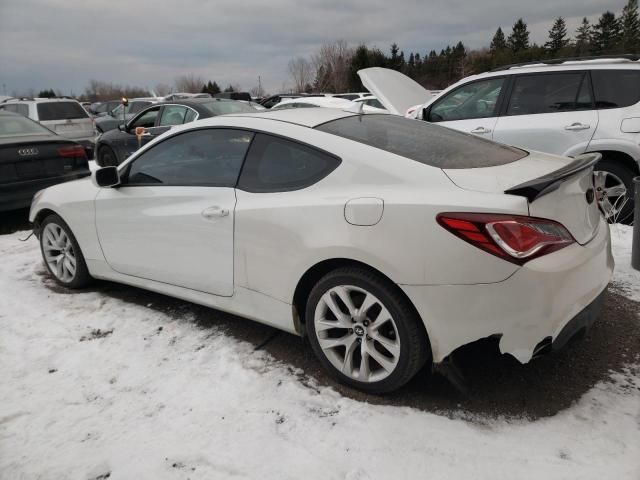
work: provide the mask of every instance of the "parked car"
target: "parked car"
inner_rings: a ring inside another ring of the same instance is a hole
[[[368,69],[360,71],[364,83],[384,103],[394,104],[404,112],[403,108],[416,103],[416,99],[421,96],[424,105],[416,110],[414,117],[507,144],[560,155],[573,156],[589,152],[600,152],[602,157],[595,170],[595,183],[599,203],[610,220],[627,222],[633,219],[633,177],[640,174],[640,62],[625,58],[600,58],[596,59],[559,61],[509,66],[490,72],[466,78],[448,88],[435,98],[430,98],[430,92],[424,90],[412,99],[402,98],[402,93],[420,91],[421,87],[406,77]]]
[[[109,100],[111,101],[97,102],[92,103],[89,107],[89,112],[96,116],[108,115],[110,111],[120,105],[121,100]]]
[[[264,99],[259,103],[266,108],[269,109],[276,105],[281,101],[285,99],[299,98],[306,96],[303,94],[275,94],[277,95],[272,95]]]
[[[257,110],[243,102],[208,97],[210,98],[195,98],[155,104],[138,113],[126,125],[107,132],[98,138],[96,149],[97,153],[96,163],[100,166],[118,165],[139,148],[168,130],[173,126],[191,122],[198,119],[231,113],[251,113]],[[138,141],[136,134],[137,127],[143,127],[145,132]]]
[[[20,114],[28,117],[40,123],[57,134],[79,143],[86,149],[88,157],[92,158],[95,145],[95,130],[94,121],[88,112],[76,100],[63,98],[20,98],[0,104],[0,109]]]
[[[213,95],[216,98],[222,98],[227,99],[247,101],[247,102],[251,101],[251,97],[250,93],[246,92],[221,92]]]
[[[90,175],[85,149],[80,144],[60,136],[27,117],[14,113],[0,110],[0,211],[5,211],[28,207],[34,194],[45,187]]]
[[[309,108],[313,107],[336,108],[348,108],[353,106],[353,102],[347,99],[319,96],[307,96],[303,97],[284,99],[270,109],[273,110],[277,110],[297,108]]]
[[[211,98],[211,95],[208,93],[193,93],[179,92],[175,92],[160,98],[163,101],[171,101],[183,99],[200,98]]]
[[[523,151],[435,125],[386,114],[361,114],[326,108],[303,108],[241,115],[225,115],[176,126],[135,153],[120,166],[97,169],[90,180],[53,187],[36,196],[30,214],[50,274],[62,287],[83,288],[93,277],[124,283],[237,314],[298,335],[306,335],[321,363],[342,382],[368,392],[389,392],[408,382],[425,364],[444,362],[456,348],[485,337],[498,337],[500,350],[524,363],[547,350],[558,348],[592,324],[613,270],[609,229],[594,200],[591,176],[598,154],[581,155],[575,159]]]
[[[358,93],[347,93],[333,94],[332,96],[336,98],[341,98],[349,100],[356,100],[362,98],[371,96],[372,95],[368,92],[362,92]]]
[[[132,118],[141,111],[150,105],[156,103],[158,101],[133,99],[128,101],[128,105],[125,106],[121,101],[106,115],[96,118],[95,122],[97,131],[99,135],[118,128],[118,126],[123,124]]]

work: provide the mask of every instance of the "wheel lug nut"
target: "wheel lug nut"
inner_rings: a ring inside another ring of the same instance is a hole
[[[354,330],[353,329],[349,329],[349,333],[352,334],[354,333]]]
[[[366,335],[366,339],[369,340],[371,340],[371,337],[368,335]]]
[[[362,342],[361,341],[361,337],[358,337],[357,340],[358,343]]]
[[[363,324],[365,325],[363,326],[368,326],[369,324],[370,323],[366,320],[364,320]]]

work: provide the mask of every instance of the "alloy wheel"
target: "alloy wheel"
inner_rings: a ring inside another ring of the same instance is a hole
[[[396,369],[400,356],[400,339],[395,321],[385,306],[376,296],[359,287],[348,285],[340,285],[330,289],[323,294],[315,309],[314,326],[319,345],[326,357],[332,365],[345,375],[360,382],[377,382],[387,377]]]
[[[616,222],[626,204],[629,200],[626,187],[623,181],[616,174],[603,170],[598,171],[594,171],[594,184],[596,192],[596,197],[606,219],[610,222]]]
[[[44,227],[41,238],[42,246],[45,260],[50,270],[55,277],[62,282],[67,283],[71,282],[74,278],[76,274],[77,260],[72,242],[69,236],[61,226],[54,223],[49,223]]]

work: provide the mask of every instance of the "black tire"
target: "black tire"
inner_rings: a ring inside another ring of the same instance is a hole
[[[88,271],[84,257],[76,239],[71,230],[64,220],[58,214],[51,214],[44,219],[40,225],[40,237],[39,239],[41,252],[45,266],[53,278],[58,284],[67,288],[76,289],[83,288],[90,284],[93,280]],[[60,227],[68,237],[72,246],[72,252],[76,261],[75,272],[72,278],[67,281],[59,278],[57,274],[53,272],[49,264],[46,260],[44,242],[44,234],[46,227],[51,224]]]
[[[399,288],[380,275],[361,267],[347,267],[334,270],[321,278],[311,291],[306,307],[305,320],[309,341],[315,354],[325,368],[340,382],[354,388],[368,393],[381,394],[396,390],[411,380],[427,361],[431,362],[431,354],[430,343],[421,320]],[[343,373],[331,363],[321,348],[315,327],[315,313],[322,296],[332,288],[345,285],[359,288],[374,295],[390,313],[395,324],[400,344],[400,353],[395,367],[387,377],[377,381],[366,382],[357,380]]]
[[[633,171],[625,165],[619,163],[614,160],[604,159],[597,164],[594,169],[596,171],[603,171],[614,174],[616,176],[623,182],[627,190],[627,200],[617,219],[619,223],[629,224],[633,221],[634,203],[634,188],[633,179],[635,175]]]
[[[116,155],[114,151],[111,147],[104,145],[99,148],[98,153],[97,159],[97,163],[100,167],[113,166],[118,166],[119,163]]]

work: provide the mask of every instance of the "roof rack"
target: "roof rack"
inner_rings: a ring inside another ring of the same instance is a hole
[[[567,62],[589,61],[598,60],[617,60],[636,61],[640,60],[640,55],[636,54],[620,54],[616,55],[587,56],[579,57],[570,57],[547,60],[541,60],[519,63],[502,66],[491,70],[491,72],[506,70],[513,68],[541,65],[549,65],[547,66],[561,65]]]

